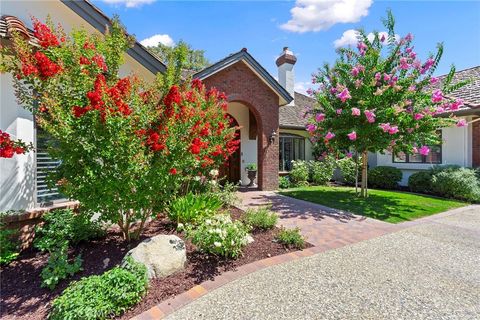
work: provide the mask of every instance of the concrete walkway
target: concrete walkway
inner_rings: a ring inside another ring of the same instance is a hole
[[[271,191],[251,191],[247,192],[239,192],[238,195],[241,201],[239,207],[245,210],[252,207],[271,205],[273,211],[279,215],[279,225],[289,228],[299,227],[302,233],[307,239],[307,241],[318,247],[322,247],[325,249],[331,249],[380,236],[404,228],[400,225],[396,225],[334,209],[317,204],[281,195]]]
[[[434,319],[480,319],[480,206],[469,206],[407,224],[408,228],[358,243],[263,269],[240,278],[206,294],[166,318],[171,320],[190,319]],[[323,230],[327,225],[338,230],[344,230],[336,224],[346,223],[353,228],[364,228],[363,224],[380,231],[384,229],[383,225],[354,217],[346,220],[337,213],[319,212],[316,206],[296,219],[309,221],[306,225],[323,223]],[[276,195],[262,195],[261,198],[275,199]],[[292,201],[290,209],[286,212],[292,212],[296,207]],[[280,221],[287,223],[289,219],[288,215]],[[251,198],[255,203],[261,199]],[[306,231],[307,236],[314,231]],[[299,213],[305,209],[298,208]]]

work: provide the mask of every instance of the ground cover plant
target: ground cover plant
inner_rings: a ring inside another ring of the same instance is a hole
[[[247,210],[243,219],[244,223],[254,229],[261,229],[265,230],[274,228],[278,221],[278,216],[274,212],[270,211],[270,207],[262,207],[255,209],[247,209]]]
[[[277,241],[282,244],[289,248],[293,248],[300,249],[305,247],[305,240],[303,236],[301,235],[300,230],[299,228],[290,229],[282,228],[277,235],[276,238]]]
[[[466,121],[457,119],[452,113],[460,108],[462,101],[449,98],[449,93],[463,86],[465,82],[452,84],[455,68],[453,67],[437,89],[439,79],[433,76],[443,53],[443,44],[438,44],[436,53],[431,55],[423,62],[418,58],[413,45],[413,37],[410,33],[400,38],[395,33],[395,22],[392,13],[388,11],[388,17],[383,21],[388,33],[373,32],[373,39],[369,39],[365,30],[358,30],[358,42],[356,50],[350,47],[338,49],[338,60],[331,66],[326,63],[314,77],[313,82],[320,88],[312,93],[318,102],[315,108],[309,112],[309,122],[306,128],[321,155],[333,155],[338,158],[345,157],[353,157],[357,163],[360,155],[362,160],[361,196],[367,197],[367,184],[368,152],[383,152],[429,155],[430,146],[441,142],[437,129],[451,125],[464,126]],[[447,116],[438,117],[439,113]]]
[[[463,202],[424,195],[415,194],[404,192],[372,189],[368,198],[355,197],[355,188],[347,187],[339,187],[313,186],[293,189],[281,192],[281,194],[342,210],[392,223],[396,223],[413,220],[422,217],[427,216],[467,205],[468,204]]]

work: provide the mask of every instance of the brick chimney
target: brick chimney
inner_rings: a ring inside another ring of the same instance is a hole
[[[292,51],[290,51],[288,47],[284,47],[282,52],[280,56],[276,59],[276,64],[278,68],[278,81],[286,90],[294,98],[294,89],[295,81],[294,70],[294,66],[297,60]]]

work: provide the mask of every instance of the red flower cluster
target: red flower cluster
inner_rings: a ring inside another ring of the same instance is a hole
[[[11,140],[10,135],[7,133],[0,130],[0,158],[12,158],[14,154],[24,154],[27,148],[20,142]]]
[[[164,97],[163,102],[166,108],[165,110],[165,114],[167,118],[171,118],[175,112],[175,108],[174,104],[179,105],[181,104],[182,99],[178,86],[174,85],[170,88],[170,89],[166,96]]]
[[[39,44],[44,48],[47,48],[51,46],[57,46],[59,45],[59,41],[55,34],[52,31],[47,25],[42,23],[38,20],[34,18],[32,19],[33,21],[34,35],[38,40]]]
[[[200,153],[202,148],[206,148],[208,146],[208,142],[201,142],[203,141],[199,138],[197,137],[193,139],[190,146],[190,152],[193,154],[198,154]]]
[[[93,62],[101,69],[105,72],[108,70],[107,66],[103,57],[102,56],[97,54],[92,59]]]
[[[164,150],[166,148],[165,141],[167,136],[166,133],[161,134],[151,129],[152,130],[148,130],[146,134],[147,136],[146,144],[150,147],[151,150],[155,152]]]
[[[102,74],[98,74],[94,84],[94,90],[87,93],[86,96],[90,103],[90,104],[84,107],[79,106],[75,106],[71,109],[75,117],[80,117],[90,110],[99,110],[102,121],[105,121],[107,111],[111,114],[115,114],[119,113],[125,116],[131,115],[132,110],[124,100],[124,98],[130,94],[131,86],[129,78],[120,79],[114,86],[109,88],[106,82],[105,76]],[[115,107],[105,107],[104,95],[106,95],[106,99],[110,99]]]
[[[43,79],[51,77],[55,75],[61,71],[61,66],[53,62],[43,53],[39,51],[37,51],[34,56],[35,59],[37,63],[37,67],[40,75]]]

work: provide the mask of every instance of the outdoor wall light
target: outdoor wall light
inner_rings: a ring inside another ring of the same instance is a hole
[[[275,136],[276,138],[277,134],[275,130],[273,130],[269,138],[269,140],[271,144],[275,141]]]

